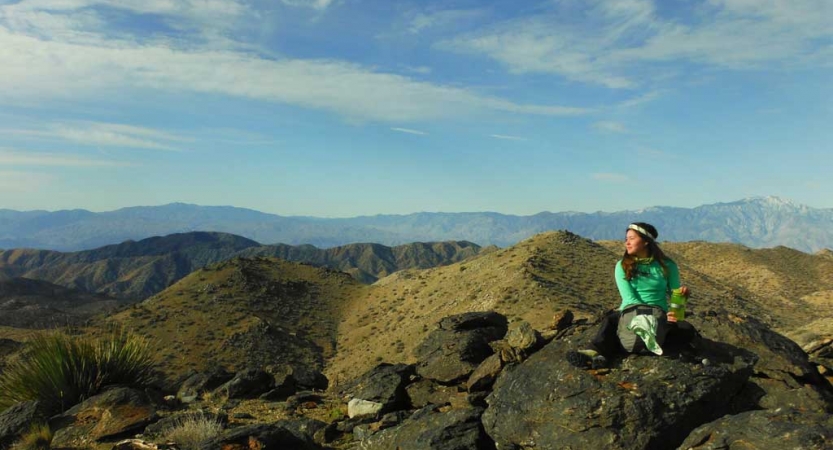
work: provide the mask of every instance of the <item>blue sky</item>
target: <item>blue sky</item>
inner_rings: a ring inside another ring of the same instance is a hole
[[[113,210],[121,207],[179,202],[246,207],[277,214],[334,217],[431,211],[491,211],[525,215],[543,211],[615,211],[659,205],[688,207],[772,194],[817,208],[831,208],[833,131],[833,3],[829,0],[554,0],[535,2],[340,0],[21,0],[0,0],[0,208]]]

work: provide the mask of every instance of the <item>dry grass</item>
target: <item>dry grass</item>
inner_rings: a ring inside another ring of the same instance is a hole
[[[164,436],[167,440],[175,443],[185,450],[197,450],[207,441],[219,435],[223,428],[222,423],[214,419],[199,413],[188,415],[177,421],[175,425],[164,432]]]

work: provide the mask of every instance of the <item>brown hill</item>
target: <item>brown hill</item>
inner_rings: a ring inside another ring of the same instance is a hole
[[[477,254],[481,249],[475,244],[465,242],[417,243],[391,247],[374,244],[354,244],[328,249],[319,249],[310,245],[296,246],[282,245],[262,246],[255,241],[224,233],[193,232],[150,238],[136,242],[131,241],[87,251],[67,253],[28,249],[14,249],[0,252],[0,272],[7,277],[23,277],[42,280],[72,288],[126,299],[141,300],[159,292],[196,269],[238,256],[268,256],[338,269],[349,273],[362,282],[369,283],[403,268],[427,268],[459,261]]]
[[[327,249],[319,249],[310,245],[293,246],[283,244],[254,247],[239,252],[238,256],[248,257],[255,256],[267,256],[292,261],[303,262],[335,269],[348,273],[363,283],[372,283],[379,279],[399,270],[413,268],[422,269],[451,264],[476,255],[481,251],[481,247],[468,241],[423,243],[419,242],[391,247],[370,243],[351,244]]]
[[[347,274],[326,269],[269,258],[237,258],[195,271],[164,291],[140,303],[135,304],[104,320],[101,324],[116,322],[149,337],[159,353],[166,373],[175,377],[190,369],[204,370],[215,365],[222,365],[232,370],[253,366],[259,367],[280,362],[322,369],[325,358],[332,356],[335,350],[337,324],[341,313],[341,306],[361,285]]]
[[[23,278],[12,278],[0,281],[0,326],[22,328],[52,328],[80,324],[95,314],[103,311],[112,310],[118,307],[120,302],[114,299],[103,296],[86,293],[42,281]]]
[[[592,318],[609,309],[618,307],[620,299],[612,278],[615,263],[620,256],[618,248],[609,248],[568,232],[559,231],[540,234],[507,249],[499,250],[450,266],[419,271],[402,271],[380,280],[345,307],[344,320],[339,329],[339,351],[329,367],[329,374],[339,378],[349,377],[349,373],[368,368],[378,359],[396,362],[412,362],[411,351],[442,317],[462,312],[494,310],[514,320],[524,319],[537,329],[548,327],[559,310],[570,309],[580,318]],[[692,309],[701,311],[723,306],[742,314],[763,315],[764,311],[756,303],[746,301],[732,287],[701,273],[682,261],[681,270],[687,283],[697,295]]]

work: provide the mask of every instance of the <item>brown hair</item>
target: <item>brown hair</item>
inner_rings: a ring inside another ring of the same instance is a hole
[[[668,276],[667,267],[665,261],[666,257],[655,240],[658,236],[658,232],[654,226],[643,222],[636,222],[632,224],[641,228],[649,233],[647,235],[639,231],[629,227],[628,230],[632,230],[638,234],[642,239],[646,241],[649,257],[652,257],[659,262],[666,277]],[[637,275],[636,266],[636,258],[625,251],[622,261],[622,267],[626,275],[626,279],[630,281]]]

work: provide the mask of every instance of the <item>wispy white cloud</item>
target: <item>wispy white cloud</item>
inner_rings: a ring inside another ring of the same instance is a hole
[[[50,175],[45,173],[25,171],[3,170],[0,173],[0,190],[4,193],[26,193],[36,191],[49,184],[54,178]]]
[[[528,139],[521,137],[509,135],[493,134],[488,137],[491,137],[497,139],[508,140],[521,141],[525,141]]]
[[[99,97],[132,89],[155,89],[174,93],[187,92],[208,93],[287,104],[333,112],[354,120],[397,122],[455,117],[494,111],[552,116],[589,114],[591,109],[553,105],[521,104],[458,87],[423,82],[399,75],[380,72],[357,64],[332,60],[267,59],[252,54],[229,50],[186,50],[168,46],[109,40],[93,43],[73,43],[42,39],[10,32],[0,25],[0,59],[3,63],[3,76],[0,80],[0,102]]]
[[[593,123],[593,128],[600,131],[608,133],[617,133],[626,134],[630,132],[627,127],[623,124],[619,122],[611,121],[601,121]]]
[[[615,173],[593,173],[592,176],[594,180],[607,182],[620,183],[629,181],[629,177],[623,174]]]
[[[238,0],[151,0],[135,1],[113,0],[24,0],[14,4],[0,6],[0,24],[4,24],[11,30],[51,39],[69,39],[75,42],[93,41],[96,35],[105,32],[123,34],[123,30],[109,29],[101,12],[103,8],[113,9],[135,14],[150,14],[158,16],[174,29],[200,29],[202,34],[210,33],[215,29],[227,29],[235,24],[235,20],[252,13],[246,4]]]
[[[463,21],[473,20],[484,16],[485,12],[484,10],[471,9],[467,10],[459,9],[451,9],[447,10],[441,10],[415,13],[410,20],[408,31],[413,34],[419,33],[427,29],[441,27],[456,25]]]
[[[36,129],[0,129],[0,135],[10,135],[27,136],[36,138],[63,141],[86,145],[134,148],[175,151],[180,150],[171,143],[180,143],[190,141],[189,139],[166,132],[147,128],[121,124],[95,122],[75,121],[76,122],[55,123]]]
[[[620,108],[629,108],[634,107],[648,103],[653,101],[661,97],[666,91],[660,90],[653,90],[655,91],[650,91],[619,103],[617,106]]]
[[[46,166],[69,167],[106,167],[129,166],[129,163],[109,160],[94,159],[78,155],[21,151],[17,150],[0,148],[0,164],[8,166]]]
[[[318,10],[324,10],[328,8],[335,0],[281,0],[281,2],[287,5],[295,7],[305,7],[312,8]]]
[[[427,135],[428,133],[421,131],[412,129],[396,127],[392,127],[391,130],[403,133],[417,135]]]
[[[656,75],[646,64],[657,66],[669,62],[686,62],[706,67],[742,69],[774,66],[823,65],[825,60],[817,56],[830,51],[826,44],[833,35],[830,19],[833,15],[833,4],[827,0],[765,0],[760,2],[747,0],[708,0],[699,10],[694,23],[683,23],[659,13],[653,0],[591,0],[584,2],[560,1],[551,3],[553,10],[536,16],[513,19],[473,33],[468,33],[442,42],[438,47],[453,51],[484,55],[502,64],[512,73],[546,73],[557,74],[569,80],[600,85],[613,89],[634,88]]]

